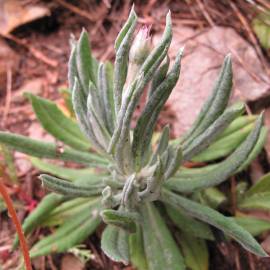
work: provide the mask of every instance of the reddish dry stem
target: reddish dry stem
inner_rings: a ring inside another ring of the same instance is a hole
[[[32,270],[28,247],[24,235],[20,222],[18,218],[11,199],[8,194],[2,182],[0,180],[0,193],[2,196],[5,202],[9,213],[14,224],[16,228],[17,233],[19,238],[20,244],[24,258],[26,270]]]

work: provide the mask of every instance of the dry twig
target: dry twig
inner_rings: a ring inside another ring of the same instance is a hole
[[[215,24],[210,15],[207,11],[202,1],[200,0],[196,0],[200,9],[201,9],[202,13],[207,21],[212,28],[213,26],[214,28]]]
[[[39,60],[48,65],[55,68],[56,67],[58,66],[58,62],[55,60],[48,57],[34,47],[26,43],[28,42],[21,39],[20,39],[11,34],[8,34],[2,37],[7,38],[22,46],[28,50],[37,60]]]
[[[96,10],[94,10],[95,12],[96,13],[92,12],[90,13],[79,8],[71,4],[70,4],[63,0],[56,0],[58,3],[72,12],[78,15],[87,19],[91,22],[97,22],[98,20],[102,20],[102,18],[101,18],[107,11],[107,10],[110,6],[111,5],[107,2],[109,1],[103,1],[103,5]]]
[[[4,111],[3,113],[2,124],[4,128],[6,121],[10,108],[11,100],[12,80],[12,72],[11,68],[8,68],[6,73],[7,75],[6,92],[6,97]]]
[[[267,74],[270,75],[270,71],[268,66],[263,55],[263,53],[259,43],[253,31],[252,30],[250,25],[245,17],[241,12],[237,5],[232,1],[229,2],[231,7],[234,11],[242,24],[245,30],[246,30],[251,42],[253,42],[252,43],[259,58],[260,59]]]
[[[3,183],[0,180],[0,193],[2,196],[6,204],[8,211],[15,226],[19,239],[22,251],[24,258],[26,270],[32,270],[31,262],[28,248],[20,222],[18,218],[12,202],[6,189]]]

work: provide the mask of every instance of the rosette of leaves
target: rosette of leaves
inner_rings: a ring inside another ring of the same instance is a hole
[[[261,150],[265,139],[266,131],[262,123],[262,116],[241,116],[244,112],[244,104],[238,103],[228,107],[232,86],[232,69],[230,56],[226,57],[211,95],[205,103],[193,126],[183,137],[170,141],[170,126],[165,126],[157,141],[154,136],[154,129],[159,115],[179,77],[182,48],[169,69],[168,51],[172,38],[172,29],[170,12],[166,18],[166,26],[160,42],[150,51],[137,49],[144,54],[136,55],[136,47],[141,44],[133,44],[133,36],[136,28],[137,16],[132,8],[128,19],[121,30],[115,42],[115,63],[100,63],[92,55],[87,33],[83,31],[78,41],[73,41],[69,65],[69,84],[70,92],[67,99],[76,120],[66,116],[53,102],[28,94],[34,110],[43,127],[58,140],[64,143],[64,146],[38,141],[22,136],[5,132],[0,132],[0,142],[32,156],[32,164],[51,175],[43,174],[40,177],[44,187],[53,192],[46,196],[32,213],[26,219],[22,227],[27,235],[39,225],[48,226],[58,226],[54,233],[36,243],[31,250],[31,256],[35,257],[56,252],[63,252],[84,241],[103,222],[107,225],[102,234],[101,245],[103,251],[113,260],[125,263],[131,263],[139,269],[185,269],[186,265],[193,269],[207,269],[207,250],[205,240],[214,240],[211,227],[216,227],[228,237],[232,238],[249,251],[259,256],[268,256],[252,235],[237,223],[233,218],[225,216],[215,209],[224,199],[216,186],[224,182],[231,176],[243,170]],[[56,159],[75,162],[85,165],[82,169],[64,168],[37,158]],[[132,116],[145,91],[148,91],[146,103],[134,127],[131,127]],[[217,161],[210,165],[199,168],[188,168],[184,165],[190,162],[206,162]],[[195,248],[202,251],[196,259],[200,261],[197,266],[192,263],[193,259],[189,256]],[[135,71],[130,69],[131,63],[137,65]],[[171,224],[175,224],[174,234],[170,229]],[[132,52],[133,58],[129,57],[132,46]]]

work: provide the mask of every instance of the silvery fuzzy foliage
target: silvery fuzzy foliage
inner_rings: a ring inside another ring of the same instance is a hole
[[[129,54],[137,20],[137,16],[132,8],[128,19],[117,37],[115,44],[116,58],[113,72],[108,65],[101,63],[97,65],[91,55],[86,32],[83,32],[78,42],[73,45],[69,68],[70,87],[72,91],[72,100],[77,119],[83,131],[96,149],[108,157],[111,164],[110,169],[113,177],[112,182],[107,185],[102,192],[104,205],[113,209],[105,209],[101,214],[105,223],[119,227],[127,231],[134,232],[141,218],[139,209],[144,204],[158,200],[171,204],[184,207],[186,200],[170,193],[169,189],[179,192],[192,192],[200,188],[216,185],[222,182],[239,169],[252,151],[258,139],[262,122],[262,116],[257,121],[256,126],[244,143],[229,157],[220,164],[218,168],[190,181],[186,181],[182,184],[169,180],[177,171],[183,162],[187,161],[206,148],[216,139],[233,120],[243,112],[245,105],[238,103],[227,108],[232,86],[232,72],[230,55],[225,58],[218,80],[211,96],[205,104],[193,126],[178,144],[174,145],[169,142],[169,126],[164,128],[156,149],[151,144],[155,125],[161,110],[178,80],[180,72],[183,49],[180,49],[170,70],[166,61],[172,37],[171,14],[167,13],[165,30],[159,43],[145,58],[132,80],[126,83],[129,70]],[[148,85],[150,85],[147,101],[134,129],[131,129],[131,120],[138,103]],[[115,188],[114,181],[122,185],[120,189]],[[254,246],[250,248],[251,240],[245,247],[254,251]],[[256,253],[264,254],[258,245]],[[136,49],[132,48],[133,55]],[[205,220],[211,224],[211,220]]]
[[[171,14],[167,13],[165,30],[160,41],[153,49],[142,41],[149,42],[149,37],[139,32],[139,42],[133,43],[133,37],[136,30],[137,16],[133,8],[128,19],[115,40],[115,64],[99,63],[92,55],[87,32],[83,31],[78,41],[72,41],[72,48],[69,64],[69,84],[73,108],[81,130],[90,142],[92,147],[98,154],[87,152],[89,145],[70,121],[63,127],[73,133],[73,137],[66,136],[65,130],[61,129],[61,121],[51,130],[40,110],[42,102],[36,97],[29,96],[34,108],[44,127],[56,137],[76,149],[66,148],[57,151],[53,145],[34,141],[27,138],[2,132],[0,136],[0,141],[20,151],[34,156],[70,160],[99,167],[108,172],[100,179],[70,182],[45,174],[40,177],[45,187],[64,196],[55,198],[54,203],[59,203],[71,198],[95,198],[102,195],[100,215],[107,226],[102,236],[102,248],[109,257],[116,261],[129,262],[132,255],[131,243],[142,230],[147,269],[185,269],[183,259],[179,250],[156,206],[158,201],[168,208],[172,207],[179,215],[184,212],[189,216],[218,228],[241,244],[246,249],[260,256],[267,256],[254,238],[234,221],[224,216],[215,210],[192,199],[192,193],[218,185],[246,167],[258,151],[258,145],[262,131],[262,114],[257,118],[253,129],[242,143],[224,160],[206,169],[198,169],[198,173],[188,173],[180,167],[207,149],[224,131],[238,117],[244,112],[244,104],[237,103],[228,107],[232,86],[232,76],[231,56],[226,56],[212,93],[205,103],[192,127],[183,137],[173,141],[169,141],[170,133],[169,125],[164,127],[158,141],[154,144],[153,135],[155,126],[162,108],[169,97],[179,78],[183,51],[181,47],[170,69],[168,52],[172,38]],[[134,128],[130,128],[133,114],[145,91],[147,91],[147,100]],[[50,251],[39,252],[46,244],[36,244],[32,257],[46,254]],[[100,221],[96,219],[94,223],[89,224],[82,232],[95,228]],[[51,107],[51,118],[58,113],[55,107]],[[62,230],[55,240],[66,231]],[[135,246],[140,249],[137,238]],[[136,68],[129,63],[137,63]],[[82,240],[83,233],[77,237]],[[143,52],[142,58],[137,54]],[[86,213],[82,218],[88,218]],[[47,243],[54,241],[50,238]],[[155,248],[160,245],[160,250]],[[92,217],[96,218],[95,212]]]

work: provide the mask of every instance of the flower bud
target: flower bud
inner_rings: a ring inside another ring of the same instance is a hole
[[[148,26],[143,26],[139,31],[136,36],[134,40],[130,50],[129,57],[130,62],[136,65],[141,66],[146,58],[149,54],[151,50],[151,36],[149,35],[150,29],[150,27]]]
[[[129,64],[127,80],[127,84],[131,83],[134,79],[143,63],[149,54],[151,50],[151,38],[149,34],[150,30],[150,27],[144,26],[139,30],[139,31],[136,36],[131,47],[129,54]]]

